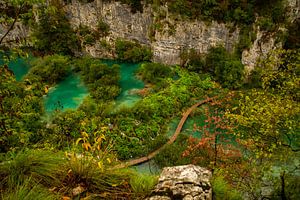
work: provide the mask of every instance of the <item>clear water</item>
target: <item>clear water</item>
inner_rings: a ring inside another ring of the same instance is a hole
[[[120,81],[119,83],[121,87],[121,91],[120,95],[116,98],[116,109],[122,107],[132,107],[135,103],[141,99],[140,95],[133,93],[137,90],[144,88],[144,82],[136,78],[135,73],[138,68],[139,68],[140,64],[136,63],[128,63],[120,62],[112,60],[104,60],[103,62],[110,66],[114,64],[116,64],[120,65]]]
[[[190,135],[196,138],[201,138],[202,134],[202,131],[195,128],[195,126],[199,127],[203,127],[205,125],[204,122],[205,118],[204,113],[203,115],[191,116],[189,116],[183,126],[180,134],[183,134]],[[169,124],[169,129],[167,133],[168,137],[171,137],[175,132],[179,122],[180,122],[181,118],[174,118]]]
[[[88,95],[88,91],[87,89],[81,81],[79,76],[75,74],[72,74],[69,76],[54,87],[49,90],[49,92],[45,98],[45,109],[48,114],[54,112],[52,111],[58,110],[73,109],[78,107],[86,96]]]
[[[158,174],[163,170],[157,166],[154,161],[155,160],[151,160],[146,162],[145,162],[135,166],[132,166],[131,168],[136,170],[137,172],[145,174],[149,174],[156,175]]]
[[[13,60],[11,60],[8,64],[8,68],[13,71],[17,81],[18,81],[22,80],[23,76],[28,73],[28,72],[30,68],[29,62],[32,58],[30,57],[25,59],[23,58],[17,58]],[[4,63],[3,59],[0,58],[0,65],[3,65]]]

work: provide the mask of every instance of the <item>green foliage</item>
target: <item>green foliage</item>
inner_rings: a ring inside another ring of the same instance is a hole
[[[259,26],[261,30],[265,31],[270,32],[274,31],[276,27],[276,24],[273,23],[272,19],[268,18],[264,18],[264,17],[260,19],[259,18],[258,25]]]
[[[224,179],[225,178],[221,176],[217,176],[212,179],[212,186],[214,199],[219,200],[241,200],[243,199],[240,193],[236,190],[231,187]]]
[[[194,50],[187,51],[182,53],[181,57],[188,61],[186,65],[187,65],[188,70],[193,71],[200,73],[209,73],[217,81],[224,87],[234,89],[240,88],[242,86],[244,79],[244,67],[239,58],[234,55],[227,52],[224,47],[218,46],[210,49],[208,53],[205,58],[205,59],[199,54]]]
[[[60,173],[62,173],[62,167],[63,159],[62,155],[61,155],[47,151],[33,150],[25,150],[17,153],[17,154],[10,157],[9,154],[6,159],[2,161],[0,166],[1,170],[0,171],[2,179],[1,182],[1,189],[10,188],[14,188],[21,184],[21,185],[26,182],[26,179],[30,179],[35,182],[42,184],[46,186],[55,186],[60,183],[61,180]]]
[[[30,79],[35,76],[36,76],[40,77],[42,82],[52,85],[62,80],[67,76],[70,71],[70,63],[69,58],[64,56],[58,55],[54,55],[50,56],[46,56],[42,58],[37,59],[32,62],[32,66],[29,72],[26,76],[25,78]]]
[[[78,39],[75,33],[71,27],[67,18],[66,17],[64,12],[62,8],[63,6],[57,1],[53,1],[49,7],[42,7],[40,11],[41,13],[39,17],[39,23],[34,26],[33,29],[32,35],[34,47],[38,50],[45,53],[57,53],[67,55],[73,55],[74,51],[79,50],[79,44]]]
[[[284,46],[286,49],[294,49],[296,50],[300,48],[300,38],[298,30],[300,29],[300,19],[296,19],[293,23],[289,24],[287,28],[288,28],[288,35],[286,40]]]
[[[78,138],[80,136],[81,126],[80,122],[85,118],[85,113],[81,111],[68,110],[64,112],[58,112],[54,114],[56,114],[53,118],[52,123],[56,125],[51,129],[52,134],[48,136],[52,139],[49,139],[56,142],[57,147],[62,146],[64,146],[66,142],[71,142],[73,138],[74,139]]]
[[[239,55],[240,58],[242,55],[243,50],[247,49],[251,49],[250,48],[252,44],[255,40],[256,38],[256,34],[252,29],[252,27],[248,26],[243,26],[241,29],[239,37],[239,40],[237,44],[236,45],[236,54]]]
[[[58,195],[53,195],[55,194],[50,193],[48,189],[41,186],[35,183],[30,179],[26,179],[25,183],[16,185],[15,188],[12,188],[6,192],[1,195],[3,200],[17,200],[15,199],[22,200],[56,200],[60,199]]]
[[[118,39],[115,44],[116,51],[118,58],[118,59],[128,61],[133,62],[150,61],[152,57],[152,52],[150,48],[143,46],[140,44],[136,42],[134,42]]]
[[[117,150],[120,159],[127,159],[139,155],[143,155],[156,149],[162,145],[166,140],[166,136],[164,134],[166,131],[166,126],[171,118],[175,116],[175,113],[178,113],[187,105],[191,98],[197,98],[203,95],[205,91],[215,87],[209,77],[200,77],[198,74],[190,73],[184,70],[177,68],[177,74],[181,77],[177,80],[167,79],[167,87],[156,93],[150,94],[140,101],[136,103],[135,107],[125,113],[117,113],[124,116],[118,117],[111,116],[111,118],[116,118],[114,124],[117,124],[119,131],[113,134],[113,139],[116,143],[115,147]]]
[[[104,193],[107,195],[101,196],[101,199],[113,199],[120,196],[130,198],[131,194],[129,182],[132,173],[130,171],[122,170],[112,170],[106,165],[107,169],[100,166],[97,160],[87,156],[83,156],[79,157],[75,155],[71,155],[69,160],[66,165],[66,169],[68,170],[68,174],[65,178],[63,182],[66,186],[64,189],[64,193],[71,196],[73,188],[79,185],[85,186],[87,192],[99,194]]]
[[[280,154],[287,151],[297,151],[299,148],[299,125],[298,121],[299,117],[299,108],[298,104],[299,96],[298,88],[299,84],[299,52],[293,51],[278,50],[270,53],[268,57],[259,64],[261,68],[260,77],[260,82],[262,89],[253,89],[245,93],[241,94],[239,105],[235,110],[231,116],[240,126],[237,133],[238,137],[243,138],[248,146],[260,157],[267,157]]]
[[[79,38],[82,42],[83,45],[94,45],[98,39],[99,40],[102,37],[107,36],[109,33],[109,29],[110,31],[109,25],[102,20],[100,20],[97,25],[97,29],[95,30],[94,30],[89,27],[85,25],[80,24],[76,30],[77,34],[78,32]]]
[[[187,54],[186,56],[182,55],[184,57],[185,57],[187,63],[186,64],[188,70],[191,71],[199,73],[204,73],[206,72],[205,65],[205,59],[193,49],[191,49]]]
[[[243,70],[244,72],[244,67],[240,60],[233,55],[230,54],[226,52],[226,50],[222,47],[214,47],[216,48],[211,48],[208,53],[206,59],[206,65],[208,72],[212,73],[212,74],[218,82],[220,82],[222,86],[235,89],[240,87],[243,83],[244,77]]]
[[[76,60],[75,65],[75,71],[80,71],[84,81],[88,87],[91,94],[94,99],[98,100],[112,100],[120,93],[119,82],[120,77],[119,70],[119,65],[114,65],[111,67],[96,60],[89,58],[82,58],[84,59]]]
[[[2,36],[0,38],[0,46],[5,41],[5,37],[9,35],[9,34],[13,29],[16,23],[20,21],[21,20],[24,24],[28,24],[33,15],[33,8],[35,4],[42,3],[45,1],[43,0],[6,0],[0,2],[0,8],[1,6],[0,15],[0,23],[4,25],[4,28]],[[19,42],[17,38],[15,42]],[[5,31],[5,26],[8,27]]]
[[[158,182],[158,178],[156,176],[145,174],[133,174],[133,175],[130,179],[130,186],[131,186],[133,191],[138,198],[145,198],[151,191],[157,183]]]
[[[300,198],[300,178],[299,174],[295,173],[287,173],[283,172],[285,173],[281,173],[280,178],[280,182],[278,179],[279,184],[277,184],[273,193],[272,196],[273,199],[283,199],[282,180],[284,180],[284,194],[287,199],[296,200]]]
[[[83,45],[91,45],[95,44],[95,43],[97,39],[97,34],[96,32],[91,30],[88,26],[80,24],[78,28],[76,30],[77,34],[78,32],[79,37],[82,41]]]
[[[164,0],[168,5],[169,10],[174,14],[180,15],[184,18],[193,19],[199,19],[209,21],[213,20],[227,22],[235,22],[239,24],[249,24],[254,22],[254,11],[253,6],[254,6],[252,2],[248,2],[246,3],[241,0],[229,1],[204,0],[197,1],[183,0]]]
[[[131,10],[134,14],[135,13],[138,11],[143,12],[142,0],[119,0],[123,3],[125,3],[131,6]]]
[[[189,138],[185,135],[180,134],[178,138],[176,139],[175,143],[172,144],[163,149],[158,155],[154,157],[155,163],[162,168],[165,167],[170,166],[185,165],[191,163],[192,159],[188,157],[184,157],[182,156],[184,151],[187,149],[188,144],[187,139]]]
[[[157,63],[144,63],[146,64],[142,64],[138,71],[138,75],[141,76],[142,80],[151,83],[157,83],[167,78],[171,78],[173,74],[171,69],[170,66],[165,65]]]
[[[109,25],[102,20],[100,20],[97,25],[97,28],[101,36],[107,36],[109,33],[110,29]]]
[[[43,112],[43,108],[42,99],[38,96],[36,96],[36,91],[33,90],[36,89],[36,83],[29,86],[24,84],[23,82],[17,82],[12,74],[8,69],[7,66],[0,66],[0,121],[0,130],[1,134],[0,139],[0,151],[5,152],[12,148],[19,147],[23,145],[28,145],[33,138],[37,131],[41,126],[40,116]]]

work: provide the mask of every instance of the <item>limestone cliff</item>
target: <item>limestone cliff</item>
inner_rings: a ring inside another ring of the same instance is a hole
[[[77,0],[72,0],[71,3],[65,5],[64,8],[71,23],[74,28],[80,25],[86,25],[95,30],[99,20],[103,21],[109,25],[110,30],[108,35],[96,41],[94,45],[85,45],[83,53],[89,54],[95,57],[108,58],[114,58],[114,43],[117,38],[129,40],[135,40],[140,43],[151,47],[154,54],[153,61],[169,64],[180,64],[180,52],[185,49],[194,49],[200,53],[206,53],[209,48],[218,44],[224,45],[228,51],[233,50],[235,45],[239,39],[239,29],[232,26],[234,25],[212,22],[208,24],[201,21],[193,20],[186,20],[172,17],[168,10],[168,6],[161,6],[158,10],[151,7],[152,6],[145,5],[142,13],[138,12],[132,13],[129,6],[119,2],[96,0],[89,3],[81,3]],[[276,44],[275,35],[269,35],[268,37],[256,27],[257,31],[256,39],[250,48],[242,53],[242,61],[248,69],[253,69],[258,57],[265,54],[280,44]],[[16,39],[20,41],[24,39],[28,34],[28,28],[18,23],[14,29],[8,36],[5,41],[6,43]],[[299,17],[299,0],[289,0],[290,14],[291,21]],[[0,36],[4,34],[6,27],[0,25]],[[103,41],[111,46],[109,50],[103,45]]]
[[[192,165],[185,165],[183,166],[167,167],[163,169],[162,173],[160,174],[159,181],[155,188],[152,192],[147,200],[169,200],[173,199],[192,200],[212,200],[212,189],[210,181],[212,174],[209,170],[198,166]]]
[[[209,48],[218,44],[223,44],[228,50],[232,50],[235,44],[238,40],[238,29],[232,32],[227,28],[225,24],[220,24],[213,22],[208,25],[200,21],[176,21],[168,17],[168,11],[167,7],[162,7],[166,13],[166,17],[158,22],[156,14],[150,6],[145,6],[142,13],[138,12],[133,14],[128,6],[117,2],[112,3],[106,2],[101,4],[98,0],[87,4],[83,4],[73,0],[72,4],[67,5],[66,9],[69,18],[73,26],[79,26],[80,23],[95,28],[97,22],[101,19],[110,25],[110,35],[104,39],[111,43],[118,38],[121,38],[131,40],[136,40],[142,44],[148,45],[152,48],[154,55],[153,61],[169,64],[180,64],[180,57],[179,57],[181,50],[194,48],[196,50],[201,53],[206,53]],[[98,43],[92,47],[90,46],[86,47],[86,51],[93,56],[98,57],[102,57],[104,53]],[[155,23],[164,25],[160,30],[152,30]]]

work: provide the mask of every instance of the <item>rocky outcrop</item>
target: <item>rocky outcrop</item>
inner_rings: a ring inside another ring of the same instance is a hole
[[[256,39],[248,50],[244,50],[242,53],[242,63],[245,65],[246,71],[250,72],[250,71],[254,69],[256,63],[259,58],[259,57],[267,55],[271,50],[276,48],[277,46],[281,46],[281,43],[276,44],[275,41],[275,37],[274,37],[271,35],[266,35],[264,32],[258,31],[257,30]]]
[[[174,199],[193,200],[212,200],[212,190],[211,186],[210,181],[212,175],[210,171],[204,168],[198,166],[192,165],[183,165],[185,166],[168,167],[164,168],[160,176],[159,181],[155,188],[147,199],[148,200],[170,200]]]

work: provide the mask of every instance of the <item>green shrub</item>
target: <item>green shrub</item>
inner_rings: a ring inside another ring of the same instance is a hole
[[[85,45],[94,45],[96,41],[95,42],[95,37],[93,35],[89,34],[87,35],[85,35],[83,43]]]
[[[0,66],[0,103],[1,107],[0,112],[1,120],[0,133],[0,152],[6,152],[11,150],[29,145],[32,141],[33,137],[31,136],[35,135],[42,126],[41,117],[44,111],[43,104],[43,100],[41,97],[44,93],[39,90],[41,86],[40,82],[29,84],[22,82],[16,81],[15,77],[4,67]]]
[[[285,49],[300,49],[300,39],[299,35],[300,23],[300,19],[297,19],[292,23],[288,25],[288,34],[286,40],[284,44]]]
[[[107,36],[109,33],[110,29],[109,25],[102,20],[100,20],[97,25],[97,29],[99,32],[101,36]]]
[[[138,11],[143,12],[143,7],[141,2],[143,1],[139,0],[119,0],[123,3],[127,3],[126,4],[130,5],[131,9],[132,12],[135,13]]]
[[[82,77],[84,82],[87,86],[91,95],[95,100],[99,101],[108,100],[112,100],[119,95],[120,91],[119,85],[120,73],[120,69],[119,65],[114,65],[110,67],[107,65],[102,63],[98,60],[87,57],[81,59],[77,59],[74,63],[74,70],[77,72],[81,72]]]
[[[40,77],[42,82],[52,85],[62,80],[68,75],[70,71],[69,58],[64,56],[58,55],[53,55],[49,56],[45,56],[44,58],[39,58],[35,60],[31,63],[33,65],[32,66],[29,72],[25,77],[26,78],[30,80],[32,78],[30,77],[38,76]]]
[[[173,74],[171,69],[170,66],[165,65],[158,63],[144,63],[146,64],[142,64],[138,71],[138,73],[144,81],[151,83],[156,83],[161,81],[167,78],[171,78]]]
[[[249,50],[252,44],[255,40],[256,38],[256,34],[252,29],[252,27],[247,26],[243,26],[241,29],[239,37],[239,40],[235,47],[236,49],[236,54],[241,58],[243,50],[247,49]]]
[[[150,48],[143,46],[140,44],[136,42],[127,41],[125,40],[117,39],[115,44],[116,52],[118,59],[128,61],[133,62],[150,61],[152,57],[152,52]]]
[[[243,199],[241,195],[238,191],[234,189],[226,182],[222,176],[217,176],[219,177],[214,177],[212,181],[213,197],[216,200],[241,200]]]
[[[239,58],[233,54],[228,53],[225,48],[221,46],[212,47],[208,52],[205,58],[204,58],[193,49],[189,51],[185,50],[180,57],[188,61],[186,65],[189,71],[192,71],[200,73],[207,73],[209,74],[224,87],[233,89],[240,88],[244,81],[244,67]]]
[[[73,55],[73,52],[79,49],[79,41],[74,31],[71,27],[69,22],[62,8],[63,6],[58,3],[60,1],[52,1],[56,3],[54,3],[48,7],[42,7],[40,11],[41,12],[38,23],[33,27],[32,36],[33,40],[33,44],[36,49],[47,54],[56,53],[67,55]]]
[[[271,20],[273,19],[263,17],[263,18],[260,19],[258,23],[259,26],[261,30],[265,31],[270,32],[274,31],[276,27],[276,24]]]
[[[244,67],[239,58],[235,57],[235,56],[228,53],[226,51],[224,47],[218,46],[220,47],[215,47],[210,49],[206,57],[206,65],[208,72],[212,74],[219,83],[224,87],[235,89],[236,89],[242,86],[244,79]]]
[[[176,140],[174,144],[169,145],[160,152],[154,159],[156,164],[161,168],[169,166],[185,165],[191,163],[192,159],[191,159],[188,157],[184,157],[182,156],[184,151],[186,150],[188,146],[188,142],[187,141],[188,137],[186,135],[180,134]]]

